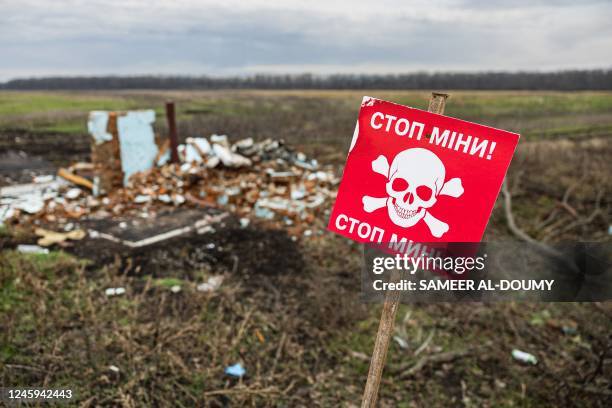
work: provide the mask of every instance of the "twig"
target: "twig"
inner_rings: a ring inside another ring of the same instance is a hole
[[[534,239],[517,226],[512,211],[512,198],[506,180],[502,185],[502,192],[504,199],[504,209],[508,227],[515,236],[533,246],[534,248],[543,253],[566,264],[575,274],[580,272],[575,263],[567,258],[564,254],[550,246]]]
[[[242,394],[268,395],[273,394],[279,394],[280,392],[279,390],[273,387],[267,387],[269,388],[261,389],[240,388],[220,389],[206,392],[202,395],[207,396],[221,395]]]
[[[450,351],[432,355],[426,355],[420,358],[415,364],[407,363],[400,366],[396,370],[400,372],[398,379],[406,379],[414,375],[428,365],[450,362],[473,353],[475,351],[489,346],[489,342],[487,344],[480,346],[458,350]]]
[[[429,335],[421,345],[415,350],[414,355],[415,356],[416,356],[426,349],[433,338],[433,337],[435,333],[435,329],[432,329],[432,330]]]

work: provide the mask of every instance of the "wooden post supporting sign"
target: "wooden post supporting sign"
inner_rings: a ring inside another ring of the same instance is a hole
[[[380,384],[390,342],[393,335],[395,320],[400,301],[400,291],[387,291],[383,305],[382,312],[371,360],[369,370],[362,401],[361,408],[372,408],[376,406]],[[448,94],[439,93],[433,92],[429,104],[428,111],[439,114],[443,114]]]

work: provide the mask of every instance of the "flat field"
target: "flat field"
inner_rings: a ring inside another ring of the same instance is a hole
[[[284,231],[253,228],[219,231],[196,240],[179,240],[170,245],[101,261],[93,254],[56,250],[47,255],[26,255],[14,251],[16,244],[33,240],[26,230],[0,228],[0,385],[5,386],[72,387],[81,406],[359,406],[380,311],[379,305],[359,303],[359,292],[362,249],[344,239],[327,233],[293,242]],[[555,406],[607,407],[612,400],[612,309],[609,303],[514,303],[424,304],[402,305],[398,315],[397,336],[390,349],[380,393],[380,406],[514,406],[529,407]],[[158,115],[156,132],[165,135],[163,102],[173,99],[177,103],[180,138],[226,134],[232,139],[274,137],[341,171],[363,94],[425,109],[430,93],[399,91],[232,91],[0,92],[0,154],[19,150],[57,166],[89,158],[90,142],[85,129],[89,110],[155,109]],[[508,178],[516,224],[533,238],[546,243],[569,240],[610,242],[612,179],[612,92],[450,92],[445,114],[521,133],[522,138]],[[499,199],[485,236],[489,241],[514,238]],[[195,285],[211,274],[228,276],[219,290],[209,295],[195,291]],[[513,348],[536,355],[538,365],[525,365],[511,358]],[[224,367],[239,361],[248,374],[239,380],[224,375]],[[104,295],[105,287],[126,287],[127,295],[110,299]],[[201,248],[213,242],[216,249],[201,256]],[[168,290],[180,284],[180,294]]]

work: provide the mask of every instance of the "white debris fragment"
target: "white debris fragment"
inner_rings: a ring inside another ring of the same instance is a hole
[[[245,157],[233,152],[227,147],[220,144],[215,143],[212,147],[214,153],[226,167],[238,167],[249,166],[252,164],[251,160]]]
[[[234,147],[238,149],[246,149],[250,148],[254,145],[254,141],[253,138],[249,137],[238,141],[234,144]]]
[[[134,198],[134,203],[138,204],[147,203],[151,201],[151,196],[142,194],[138,195]]]
[[[105,291],[106,296],[110,297],[115,296],[117,296],[125,294],[126,291],[124,287],[119,287],[115,288],[107,288]]]
[[[68,190],[64,195],[64,197],[68,199],[73,200],[77,198],[81,195],[82,190],[78,188],[75,187]]]
[[[512,357],[521,362],[535,365],[538,361],[536,357],[535,356],[531,354],[517,349],[513,349],[512,352]]]
[[[158,200],[165,203],[170,203],[172,202],[172,198],[170,195],[166,194],[162,194],[157,197]]]
[[[217,290],[221,285],[224,279],[224,275],[215,275],[217,276],[212,276],[208,278],[207,282],[200,284],[197,286],[197,290],[201,292],[212,292]]]
[[[206,138],[187,138],[186,142],[194,147],[198,152],[203,159],[205,155],[210,155],[212,151],[212,148],[210,144]]]
[[[207,168],[214,168],[219,165],[221,161],[219,157],[215,156],[212,156],[207,160],[206,165]]]
[[[181,286],[179,285],[173,285],[170,289],[171,292],[174,293],[179,293],[181,290]]]
[[[203,161],[203,159],[200,154],[198,150],[193,145],[189,144],[186,145],[180,144],[177,149],[180,157],[185,164],[189,164],[194,162],[199,163]]]
[[[170,161],[171,155],[170,149],[168,149],[162,153],[157,161],[157,166],[162,166]]]
[[[47,254],[49,253],[49,249],[41,247],[37,245],[31,245],[23,244],[17,246],[17,251],[21,253],[38,254]]]
[[[229,147],[229,144],[227,135],[220,135],[214,134],[210,136],[210,141],[217,144],[221,145],[225,147]]]
[[[191,170],[192,166],[192,162],[184,162],[180,167],[180,171],[184,173],[185,173]]]
[[[108,112],[102,111],[93,111],[89,113],[88,126],[88,132],[90,133],[96,144],[101,144],[112,140],[112,135],[107,132],[108,122]]]
[[[172,201],[175,205],[179,206],[183,204],[186,200],[184,196],[180,194],[173,194],[172,197]]]
[[[0,226],[2,226],[3,225],[5,220],[11,218],[14,214],[14,209],[12,208],[7,205],[5,206],[0,206]]]
[[[307,194],[306,191],[303,186],[299,186],[301,187],[292,190],[291,193],[291,199],[294,200],[299,200],[303,199],[306,195]]]
[[[250,223],[250,219],[246,218],[240,218],[240,224],[242,228],[244,228],[248,227]]]
[[[55,178],[55,176],[53,175],[41,175],[33,177],[33,181],[35,183],[48,183],[52,182]]]
[[[43,210],[46,200],[50,200],[56,198],[60,188],[68,183],[62,179],[53,180],[51,181],[46,181],[9,186],[0,188],[0,223],[14,215],[14,210],[20,210],[30,214],[35,214]]]
[[[119,373],[120,371],[120,370],[117,366],[113,365],[110,365],[109,368],[109,370],[114,371],[112,372]]]

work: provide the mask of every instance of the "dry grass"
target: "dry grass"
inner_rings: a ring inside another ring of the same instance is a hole
[[[63,253],[37,256],[19,254],[9,248],[29,237],[2,233],[0,247],[0,383],[5,386],[64,386],[74,388],[80,406],[350,406],[359,405],[380,308],[359,302],[360,247],[328,233],[296,244],[278,232],[253,228],[251,232],[224,231],[198,240],[181,241],[138,254],[119,254],[89,264]],[[471,304],[404,305],[399,314],[398,333],[409,342],[406,350],[393,342],[381,390],[381,406],[609,406],[611,400],[610,327],[612,312],[609,304],[540,304],[508,303],[491,305]],[[610,241],[607,231],[611,216],[610,117],[604,112],[611,94],[505,93],[461,93],[449,101],[450,113],[502,127],[528,131],[510,171],[517,224],[540,240],[583,239]],[[89,103],[99,97],[132,101],[140,107],[160,104],[169,96],[179,101],[182,137],[226,132],[232,137],[281,137],[325,162],[343,163],[361,92],[293,92],[234,91],[230,92],[167,93],[135,92],[80,95]],[[19,130],[17,144],[14,131],[0,131],[0,150],[18,146],[61,163],[87,156],[87,136]],[[509,237],[502,210],[497,206],[487,232],[487,240]],[[425,107],[426,92],[375,93],[377,96]],[[194,290],[209,274],[226,274],[222,289],[209,295]],[[533,353],[541,363],[526,367],[510,357],[513,347]],[[599,202],[599,213],[587,223],[563,230],[577,218],[562,205],[568,189],[567,202],[578,215],[591,215]],[[242,362],[248,374],[240,380],[225,376],[224,367],[237,362]],[[104,289],[122,286],[128,290],[124,296],[106,297]],[[209,241],[217,244],[217,252],[202,252]],[[563,325],[576,326],[576,333],[563,333]],[[182,285],[179,294],[169,290],[173,284]],[[80,252],[95,254],[99,247]],[[548,133],[561,128],[559,137]]]

